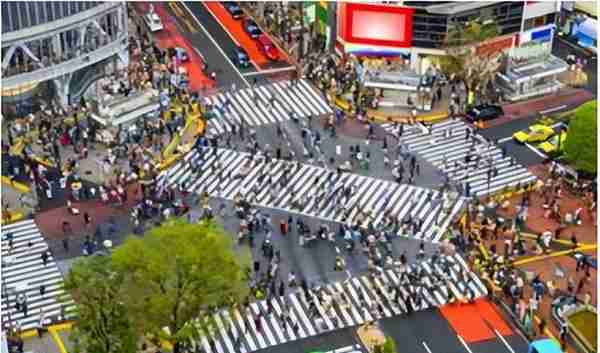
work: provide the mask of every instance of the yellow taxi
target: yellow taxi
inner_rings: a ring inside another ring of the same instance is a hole
[[[561,132],[560,135],[555,135],[547,141],[544,142],[539,144],[538,147],[541,150],[546,153],[551,153],[557,151],[562,151],[564,148],[564,144],[566,140],[567,134],[566,132]],[[560,139],[560,150],[559,147],[559,137]]]
[[[539,124],[536,124],[529,127],[529,131],[519,131],[513,134],[513,138],[517,141],[521,143],[528,143],[541,142],[545,141],[549,138],[554,134],[554,129],[548,126]]]

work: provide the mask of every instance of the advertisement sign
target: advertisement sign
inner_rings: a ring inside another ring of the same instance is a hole
[[[412,18],[414,11],[413,9],[394,6],[380,5],[361,3],[339,3],[338,22],[338,26],[339,34],[343,41],[350,43],[405,48],[411,47],[412,43]]]
[[[519,36],[519,46],[526,43],[533,42],[540,43],[551,42],[553,37],[556,25],[552,24],[549,24],[544,26],[535,28],[531,30],[523,32]]]
[[[506,50],[513,47],[515,39],[513,35],[505,37],[500,37],[487,41],[476,47],[476,56],[484,56],[488,57]]]

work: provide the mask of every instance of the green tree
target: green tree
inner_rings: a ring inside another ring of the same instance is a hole
[[[597,172],[597,101],[595,100],[583,105],[576,109],[574,118],[570,121],[566,140],[565,141],[564,149],[567,160],[574,164],[576,169],[587,173],[594,174]]]
[[[385,342],[383,344],[375,346],[374,350],[375,352],[376,353],[397,353],[396,346],[395,342],[393,338],[389,336],[385,338]]]
[[[134,323],[141,331],[163,339],[172,344],[174,353],[180,352],[183,343],[195,338],[199,331],[205,333],[211,330],[210,313],[213,308],[236,301],[247,294],[247,286],[245,280],[245,269],[249,258],[234,254],[231,238],[221,227],[214,223],[190,224],[180,220],[175,220],[153,229],[142,238],[130,237],[112,254],[113,264],[118,272],[123,274],[124,278],[122,285],[128,296],[122,298]]]
[[[467,90],[470,94],[474,94],[478,90],[484,90],[488,82],[493,80],[501,65],[501,60],[502,56],[500,52],[491,52],[488,54],[475,55],[475,46],[499,35],[499,29],[495,22],[484,21],[482,22],[477,20],[462,24],[454,24],[450,29],[445,39],[444,46],[447,54],[438,58],[437,61],[441,70],[449,77],[453,77],[463,82]]]
[[[135,352],[138,337],[129,318],[125,307],[120,300],[124,293],[120,292],[120,285],[123,279],[121,275],[113,270],[110,257],[93,256],[75,262],[65,279],[65,288],[77,302],[77,319],[73,327],[71,337],[75,345],[75,352],[120,353]]]

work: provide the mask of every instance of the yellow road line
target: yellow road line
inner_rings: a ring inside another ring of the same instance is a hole
[[[408,118],[406,117],[410,114],[397,115],[399,114],[392,115],[383,113],[376,111],[371,110],[366,113],[368,117],[377,121],[384,122],[390,122],[388,121],[397,122],[407,122]],[[416,116],[416,121],[423,122],[438,122],[444,120],[448,118],[448,113],[435,113],[433,114],[424,114]]]
[[[58,331],[52,328],[48,328],[50,329],[48,330],[54,342],[58,348],[60,352],[61,353],[68,353],[65,347],[63,342],[58,333]]]
[[[21,212],[10,212],[9,214],[10,218],[6,220],[3,219],[1,223],[2,225],[18,221],[24,218],[24,214]]]
[[[573,244],[570,240],[560,239],[553,239],[552,241],[557,243],[571,246]],[[537,237],[537,235],[530,233],[526,233],[522,232],[521,235],[526,238],[532,239],[536,239]],[[592,245],[594,244],[580,243],[579,242],[580,246],[585,246]]]
[[[4,184],[18,191],[22,192],[27,193],[31,192],[31,189],[26,185],[22,183],[15,181],[11,181],[11,179],[5,176],[1,176],[1,180],[2,184]]]
[[[34,337],[38,336],[37,330],[28,330],[20,333],[19,336],[20,337],[23,339],[31,338]]]
[[[536,256],[529,258],[513,262],[515,266],[527,264],[532,262],[539,261],[551,258],[567,255],[576,252],[582,251],[597,250],[597,244],[592,244],[588,245],[581,246],[575,249],[560,251],[549,254]]]

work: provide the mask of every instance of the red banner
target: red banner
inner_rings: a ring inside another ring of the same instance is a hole
[[[504,50],[513,47],[513,40],[514,36],[510,36],[508,37],[504,37],[493,39],[482,44],[476,47],[476,56],[491,56]]]

